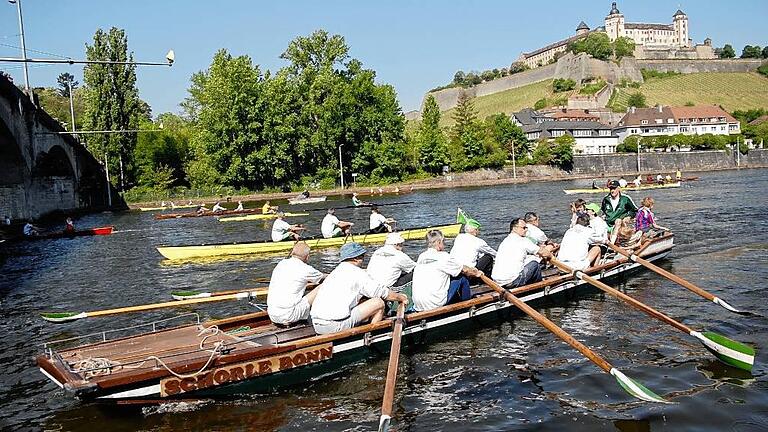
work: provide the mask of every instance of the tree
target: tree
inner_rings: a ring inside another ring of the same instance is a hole
[[[590,33],[587,37],[571,42],[568,46],[568,50],[576,54],[584,52],[597,59],[606,60],[610,57],[614,50],[610,40],[607,34],[603,32],[596,32],[594,33]]]
[[[459,96],[453,117],[454,123],[452,131],[452,142],[460,151],[455,152],[461,161],[460,163],[455,157],[453,162],[459,162],[461,165],[464,161],[483,156],[484,152],[483,143],[483,130],[477,119],[477,112],[474,106],[472,99],[466,92],[462,92]],[[470,163],[467,167],[468,168],[475,164]],[[457,164],[454,164],[455,169]]]
[[[433,95],[430,94],[425,101],[421,124],[419,128],[418,135],[419,160],[425,171],[432,173],[439,173],[447,162],[447,147],[445,137],[439,125],[441,113]]]
[[[627,106],[633,107],[640,108],[646,107],[646,99],[643,94],[639,92],[634,92],[636,93],[631,94],[627,100]]]
[[[457,85],[463,85],[465,81],[465,75],[463,71],[459,70],[454,74],[453,83]]]
[[[489,116],[486,120],[486,127],[488,130],[488,137],[492,139],[502,148],[506,150],[506,154],[511,158],[513,153],[516,160],[528,154],[529,148],[529,143],[524,133],[520,127],[514,124],[508,115],[500,113]]]
[[[187,185],[185,166],[190,157],[190,140],[192,135],[190,125],[183,119],[171,113],[164,113],[159,116],[156,122],[146,121],[141,125],[141,129],[162,129],[162,131],[146,132],[138,135],[137,143],[134,154],[137,173],[137,180],[139,185],[160,189],[164,189],[174,185]]]
[[[761,57],[765,59],[766,58],[768,58],[768,45],[763,48],[761,53]]]
[[[618,144],[616,148],[616,152],[621,153],[636,153],[638,149],[638,145],[640,141],[640,137],[637,135],[631,135],[626,137],[622,143]]]
[[[735,51],[731,45],[729,44],[725,44],[719,54],[719,58],[734,58],[736,55]]]
[[[83,123],[87,129],[116,131],[137,129],[140,112],[135,70],[136,66],[129,64],[89,64],[84,67],[84,79],[86,86],[86,110]],[[134,182],[133,152],[136,144],[136,135],[128,133],[113,133],[89,135],[87,144],[92,153],[99,159],[106,153],[109,172],[118,174],[113,177],[113,181],[123,189]],[[93,45],[86,45],[87,60],[105,60],[125,62],[133,62],[133,54],[128,54],[128,42],[124,30],[113,27],[108,32],[98,29],[93,37]]]
[[[623,57],[633,56],[634,51],[635,47],[635,42],[631,39],[627,37],[618,37],[613,43],[613,48],[614,56],[618,61]]]
[[[760,46],[754,45],[756,46],[746,45],[743,49],[741,56],[741,58],[761,58],[762,56],[762,50]]]
[[[529,67],[524,63],[520,61],[514,61],[510,66],[508,70],[508,72],[510,75],[525,71],[529,69]]]
[[[576,82],[574,80],[570,79],[555,78],[552,84],[554,93],[561,92],[573,90],[576,86]]]
[[[71,124],[70,101],[68,96],[61,96],[59,88],[35,88],[34,91],[39,100],[41,106],[49,115],[63,124],[67,124],[67,129],[71,129]],[[76,128],[80,131],[83,121],[83,114],[85,110],[84,88],[73,89],[73,103],[75,115]]]
[[[59,85],[58,91],[61,96],[69,98],[70,92],[70,87],[73,91],[79,87],[79,82],[75,80],[75,78],[71,73],[66,72],[59,75],[57,79],[58,87]]]

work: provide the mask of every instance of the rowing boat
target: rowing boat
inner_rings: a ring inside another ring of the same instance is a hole
[[[265,312],[259,312],[201,323],[197,313],[144,324],[138,334],[126,336],[126,329],[110,330],[79,337],[46,342],[43,353],[35,358],[40,371],[59,387],[83,400],[107,403],[151,404],[163,401],[270,391],[276,388],[300,384],[339,372],[342,366],[370,357],[380,356],[389,350],[392,333],[392,318],[327,335],[317,335],[309,325],[280,329],[270,322]],[[519,315],[518,309],[487,286],[473,287],[473,299],[427,311],[407,314],[402,334],[405,350],[431,342],[439,336],[453,337],[463,334],[461,330],[491,325]],[[525,303],[540,303],[567,298],[588,288],[586,283],[570,274],[555,274],[540,282],[509,290]],[[641,265],[622,256],[583,272],[601,280],[627,274]],[[668,234],[649,241],[638,254],[650,262],[666,257],[674,245],[674,235]],[[197,317],[191,324],[179,325],[179,320]]]
[[[288,200],[289,204],[293,205],[306,204],[321,202],[322,202],[326,201],[327,197],[328,196],[319,196],[319,197],[297,198]]]
[[[217,221],[221,222],[247,221],[258,220],[266,220],[276,218],[277,214],[272,213],[270,214],[253,214],[241,216],[237,216],[219,217]],[[308,216],[310,213],[284,213],[284,217],[291,217]]]
[[[636,187],[631,183],[622,189],[622,191],[627,192],[672,188],[679,188],[682,184],[679,182],[673,182],[675,183],[655,184],[641,185],[640,187]],[[565,194],[571,195],[572,194],[578,194],[601,193],[606,194],[610,192],[610,190],[606,188],[598,188],[596,189],[588,188],[582,189],[564,189]]]
[[[184,260],[235,255],[281,252],[291,250],[295,242],[291,240],[277,242],[267,241],[244,243],[218,244],[191,246],[165,246],[157,247],[158,252],[166,258],[172,260]],[[361,244],[384,243],[388,233],[378,233],[374,234],[360,233],[342,237],[325,238],[321,237],[313,237],[302,239],[313,249],[337,247],[349,242],[356,242]],[[459,234],[461,224],[414,228],[399,231],[405,240],[423,239],[427,232],[434,229],[440,229],[445,236],[455,236]]]
[[[150,207],[139,207],[138,209],[141,211],[158,211],[178,209],[194,208],[198,206],[199,205],[193,204],[187,204],[183,205],[168,206]]]
[[[262,213],[262,209],[229,210],[216,212],[210,211],[205,211],[200,213],[196,212],[173,213],[155,214],[154,218],[158,220],[181,218],[206,217],[213,216],[240,215],[258,213]]]
[[[102,227],[98,227],[80,230],[78,230],[71,232],[60,231],[30,236],[24,236],[19,239],[21,239],[30,241],[47,239],[68,238],[87,236],[106,235],[112,234],[114,230],[114,226],[106,226]]]

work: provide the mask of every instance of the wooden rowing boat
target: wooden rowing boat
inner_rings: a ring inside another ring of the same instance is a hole
[[[218,211],[220,212],[207,211],[200,213],[195,212],[173,213],[163,213],[155,214],[154,217],[156,220],[160,220],[182,218],[205,217],[215,216],[238,215],[252,214],[256,213],[261,214],[263,209],[257,209],[232,210]]]
[[[255,391],[267,392],[275,388],[304,383],[340,369],[343,365],[371,356],[378,356],[389,351],[393,325],[391,319],[327,335],[317,335],[309,325],[280,329],[270,322],[264,311],[204,323],[198,322],[161,329],[173,325],[172,319],[145,324],[145,332],[126,337],[126,329],[100,332],[91,335],[44,343],[44,353],[35,358],[40,371],[57,385],[80,399],[108,403],[156,403],[168,400],[217,396]],[[403,335],[404,348],[431,342],[439,335],[459,335],[458,329],[490,325],[518,314],[517,308],[486,286],[474,287],[472,299],[433,310],[407,314]],[[587,287],[586,283],[570,274],[556,274],[540,282],[509,290],[526,304],[563,298]],[[625,274],[641,265],[619,255],[615,259],[584,271],[600,281]],[[638,254],[650,262],[666,257],[674,245],[674,235],[668,234],[649,241]]]
[[[267,241],[244,243],[218,244],[191,246],[165,246],[157,247],[158,252],[166,258],[172,260],[181,260],[236,255],[281,252],[290,250],[296,242],[289,240],[277,242]],[[359,234],[352,234],[346,237],[335,237],[331,238],[313,237],[304,239],[312,249],[338,247],[348,242],[357,242],[362,244],[383,243],[389,233],[380,233],[374,234],[363,233]],[[399,231],[405,240],[423,239],[428,231],[434,229],[439,229],[447,236],[455,236],[459,234],[461,224],[449,224],[451,225],[436,226],[407,229]]]
[[[290,199],[288,200],[289,204],[293,205],[306,204],[321,202],[322,202],[326,201],[327,197],[328,196],[318,196],[320,197],[298,198]]]
[[[639,187],[635,187],[634,184],[630,183],[626,187],[622,188],[622,192],[629,192],[671,188],[679,188],[682,184],[679,182],[673,182],[675,183],[655,184],[642,185]],[[581,189],[564,189],[565,194],[571,195],[572,194],[580,194],[599,193],[606,194],[610,192],[610,190],[606,188],[599,188],[595,189],[589,188],[585,188]]]
[[[277,215],[273,213],[269,214],[253,214],[241,216],[237,216],[219,217],[217,221],[221,222],[247,221],[258,220],[266,220],[273,219],[277,217]],[[283,217],[291,217],[308,216],[310,213],[290,213],[286,212]]]
[[[150,207],[139,207],[138,209],[141,211],[158,211],[178,209],[195,208],[199,205],[193,204],[185,204],[183,205],[168,206]]]

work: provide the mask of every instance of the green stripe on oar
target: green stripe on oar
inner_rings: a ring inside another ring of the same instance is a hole
[[[46,320],[50,322],[60,323],[77,320],[82,318],[86,318],[87,314],[83,312],[78,313],[70,312],[51,312],[49,313],[41,313],[41,317]]]
[[[721,361],[731,366],[751,372],[754,362],[755,351],[752,347],[713,332],[697,332],[695,331],[690,334],[699,339],[706,348]]]
[[[613,375],[621,386],[626,391],[631,395],[639,399],[650,402],[663,403],[671,403],[647,388],[638,382],[628,377],[620,371],[614,368],[610,370],[610,374]]]

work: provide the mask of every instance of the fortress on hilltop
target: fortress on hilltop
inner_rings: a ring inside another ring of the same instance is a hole
[[[624,16],[617,7],[617,3],[613,2],[610,10],[604,21],[604,25],[591,30],[583,20],[577,27],[575,35],[528,53],[522,53],[517,60],[525,64],[530,68],[535,68],[555,62],[566,50],[569,43],[587,37],[590,33],[601,32],[607,34],[610,40],[614,41],[620,37],[626,37],[633,40],[635,44],[634,57],[638,59],[711,59],[716,58],[709,37],[702,44],[694,45],[689,37],[689,23],[688,16],[679,9],[672,15],[672,24],[634,23],[625,22]]]

